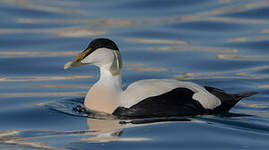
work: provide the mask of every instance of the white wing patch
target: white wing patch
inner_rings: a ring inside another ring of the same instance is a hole
[[[209,94],[202,92],[198,92],[194,94],[192,98],[195,100],[199,101],[200,104],[206,109],[213,109],[220,105],[221,105],[221,101],[215,96],[209,93]]]
[[[202,87],[196,84],[191,82],[187,82],[169,79],[149,79],[147,80],[142,80],[135,82],[127,87],[127,89],[122,93],[121,98],[121,106],[128,108],[149,97],[156,96],[163,94],[172,90],[176,88],[187,88],[191,90],[196,94],[193,95],[193,99],[199,101],[199,102],[204,108],[209,109],[213,109],[221,104],[221,102],[218,98],[207,91]]]

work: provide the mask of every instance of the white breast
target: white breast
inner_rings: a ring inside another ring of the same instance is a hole
[[[196,84],[191,82],[187,82],[169,79],[150,79],[146,80],[142,80],[135,82],[127,87],[127,89],[122,93],[121,97],[121,101],[120,105],[124,107],[128,108],[149,97],[156,96],[163,94],[172,90],[180,87],[187,88],[191,90],[195,93],[192,98],[198,101],[199,101],[202,106],[207,109],[212,109],[220,105],[221,101],[215,96],[211,94],[202,87]]]

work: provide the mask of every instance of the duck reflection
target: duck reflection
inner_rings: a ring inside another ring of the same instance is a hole
[[[90,132],[88,133],[94,133],[95,136],[92,137],[82,138],[79,140],[86,142],[104,142],[123,141],[145,141],[150,140],[149,138],[139,137],[121,137],[123,134],[125,128],[133,127],[134,125],[135,124],[128,123],[120,120],[110,119],[98,119],[88,118],[87,121],[88,127]]]
[[[87,118],[87,122],[89,130],[89,133],[94,133],[95,137],[84,138],[80,139],[81,141],[94,142],[104,142],[125,141],[146,141],[151,140],[150,138],[142,137],[124,137],[124,130],[127,128],[156,124],[165,123],[173,121],[198,121],[192,119],[181,117],[169,117],[167,118],[157,118],[137,119],[128,120],[108,119],[99,119]]]

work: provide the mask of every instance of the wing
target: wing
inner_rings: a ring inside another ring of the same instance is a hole
[[[118,107],[113,113],[113,115],[117,116],[120,118],[137,118],[158,117],[179,116],[186,116],[202,114],[207,114],[208,110],[203,107],[198,101],[193,99],[194,92],[192,90],[185,88],[176,88],[171,91],[157,96],[149,97],[143,100],[129,108],[122,107]]]

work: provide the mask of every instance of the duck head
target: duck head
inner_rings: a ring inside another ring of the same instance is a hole
[[[92,40],[86,49],[79,54],[78,55],[74,60],[69,62],[64,65],[64,69],[67,69],[71,67],[75,67],[88,64],[92,64],[97,66],[101,68],[104,68],[110,71],[112,75],[119,75],[122,68],[122,62],[119,50],[117,46],[112,40],[103,38]]]

